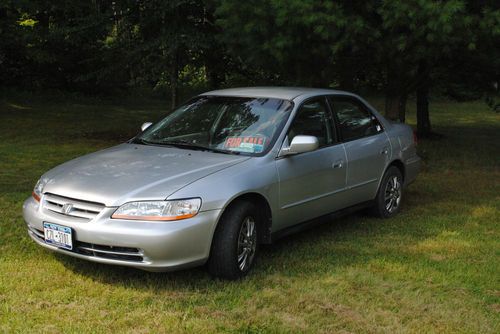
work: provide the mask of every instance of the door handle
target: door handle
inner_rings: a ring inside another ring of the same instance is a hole
[[[335,168],[342,168],[343,166],[344,161],[343,160],[339,160],[335,162],[334,162],[332,167]]]
[[[381,156],[382,155],[387,155],[388,153],[388,148],[386,147],[384,148],[380,151]]]

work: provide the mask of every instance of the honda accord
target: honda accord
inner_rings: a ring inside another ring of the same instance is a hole
[[[22,207],[29,235],[37,244],[54,251],[95,262],[133,267],[151,271],[166,271],[206,264],[210,273],[218,278],[235,279],[246,275],[254,264],[259,247],[304,226],[314,218],[354,208],[369,207],[372,213],[381,218],[393,217],[400,209],[405,187],[416,178],[420,165],[413,133],[409,126],[388,121],[363,99],[354,94],[329,89],[259,87],[228,89],[208,92],[195,97],[155,124],[145,123],[138,135],[125,143],[66,162],[44,174]]]

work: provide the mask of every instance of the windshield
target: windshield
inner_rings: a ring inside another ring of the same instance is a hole
[[[190,149],[203,149],[225,153],[244,153],[250,155],[263,155],[271,148],[293,107],[293,103],[286,100],[267,98],[228,97],[212,96],[203,96],[194,99],[178,109],[161,121],[149,128],[133,140],[144,144],[173,145]]]

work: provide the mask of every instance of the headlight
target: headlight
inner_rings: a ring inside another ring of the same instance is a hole
[[[153,201],[133,202],[127,203],[119,207],[113,214],[111,218],[119,219],[136,220],[168,221],[186,219],[195,216],[198,212],[201,206],[201,198],[195,198],[193,199],[189,199],[166,201]]]
[[[42,180],[41,178],[36,184],[32,192],[32,197],[39,203],[43,192],[43,189],[45,185],[45,181],[44,183]]]

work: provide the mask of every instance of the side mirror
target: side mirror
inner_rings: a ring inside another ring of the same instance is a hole
[[[313,136],[301,135],[296,135],[293,139],[288,148],[284,148],[281,150],[279,155],[280,157],[285,156],[308,152],[316,150],[319,146],[319,142],[317,137]]]
[[[141,131],[144,131],[148,128],[154,123],[151,122],[145,122],[147,123],[143,123],[141,127]]]

